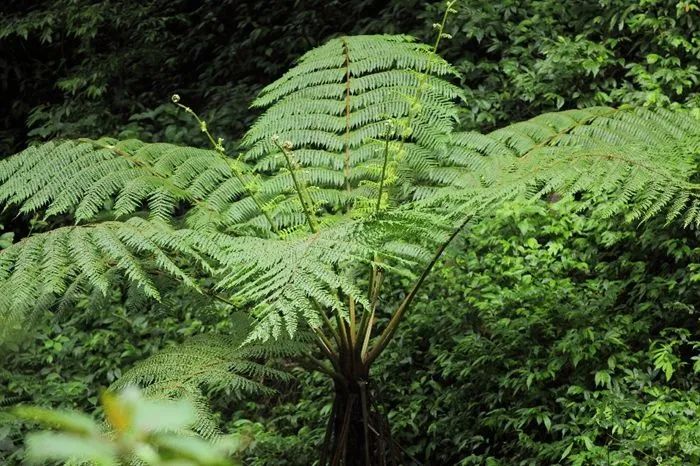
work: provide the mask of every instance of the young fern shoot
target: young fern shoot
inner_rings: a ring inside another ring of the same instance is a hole
[[[223,138],[219,138],[215,140],[208,128],[206,121],[202,120],[193,109],[180,103],[180,95],[174,94],[171,99],[173,103],[190,115],[193,116],[199,125],[201,132],[204,133],[215,151],[226,163],[229,168],[232,175],[244,186],[246,193],[250,199],[252,199],[261,214],[263,214],[273,232],[278,235],[278,230],[268,211],[260,202],[250,184],[245,182],[242,174],[237,166],[231,162],[226,154],[223,144]]]

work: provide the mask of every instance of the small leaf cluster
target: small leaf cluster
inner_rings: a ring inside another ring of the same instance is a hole
[[[27,461],[38,464],[48,461],[63,461],[93,464],[97,466],[115,466],[135,461],[150,466],[230,466],[234,464],[228,457],[228,451],[246,448],[244,438],[231,439],[234,443],[214,445],[187,433],[195,418],[194,408],[185,401],[157,401],[144,399],[138,390],[130,387],[117,395],[106,391],[102,396],[102,405],[106,422],[106,431],[90,417],[80,412],[63,411],[29,406],[18,406],[11,411],[16,417],[57,430],[31,433],[27,437]]]

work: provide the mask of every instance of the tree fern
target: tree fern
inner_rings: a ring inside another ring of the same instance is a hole
[[[147,360],[120,383],[135,382],[165,396],[186,396],[200,403],[206,391],[242,391],[258,389],[261,378],[281,376],[257,359],[271,354],[288,355],[295,347],[290,337],[309,334],[323,362],[307,351],[304,362],[333,378],[339,395],[333,406],[328,438],[337,455],[344,455],[350,431],[366,455],[384,445],[381,415],[372,409],[367,386],[371,365],[388,345],[424,281],[449,244],[471,220],[500,202],[517,196],[568,195],[583,192],[615,198],[611,212],[628,209],[632,218],[643,219],[664,211],[669,220],[681,217],[687,225],[700,225],[697,177],[700,124],[685,112],[598,108],[551,113],[486,134],[455,132],[456,102],[463,93],[448,81],[456,71],[434,53],[444,33],[444,18],[434,47],[422,45],[405,36],[340,37],[304,55],[286,75],[263,90],[253,106],[266,109],[243,139],[244,153],[231,159],[194,111],[173,100],[194,117],[212,144],[212,150],[106,139],[46,143],[0,162],[0,201],[28,213],[41,212],[47,217],[66,215],[77,224],[35,234],[0,252],[0,317],[6,328],[27,324],[27,318],[52,305],[58,297],[92,287],[104,293],[119,276],[151,298],[160,299],[154,275],[170,277],[233,308],[246,307],[256,324],[240,323],[240,333],[223,336],[203,336]],[[381,297],[385,275],[401,273],[414,279],[396,308],[387,308]],[[199,430],[210,433],[213,427],[205,418]]]
[[[222,293],[251,303],[262,324],[255,332],[255,338],[294,333],[300,320],[318,328],[321,307],[347,316],[345,295],[364,308],[369,308],[368,293],[357,287],[355,273],[361,264],[388,270],[395,265],[413,267],[428,256],[424,248],[439,242],[445,221],[422,210],[422,202],[385,215],[380,188],[400,179],[392,193],[393,203],[410,196],[431,199],[435,193],[449,193],[447,209],[461,216],[474,213],[491,203],[522,194],[620,191],[616,209],[633,203],[632,216],[643,219],[667,207],[669,219],[683,214],[686,223],[697,223],[700,216],[695,186],[689,177],[696,165],[698,123],[679,112],[599,108],[547,114],[485,135],[451,132],[457,88],[439,78],[454,71],[428,48],[402,36],[364,36],[336,39],[302,57],[297,66],[262,92],[255,105],[269,106],[244,139],[249,148],[244,157],[255,166],[227,158],[217,151],[138,142],[106,140],[50,143],[27,150],[0,163],[0,199],[27,212],[43,211],[46,216],[71,213],[77,222],[98,221],[32,236],[0,253],[3,294],[0,301],[3,318],[14,325],[67,291],[89,285],[106,292],[115,273],[123,274],[152,298],[160,297],[149,272],[164,272],[193,288],[199,287],[183,260],[214,277]],[[309,235],[297,229],[310,219],[306,204],[319,219],[320,231]],[[401,164],[409,160],[426,165],[425,171],[411,169],[413,180],[401,176]],[[176,206],[190,205],[185,215],[176,216]],[[130,220],[99,222],[104,216]],[[138,217],[148,210],[151,220]]]

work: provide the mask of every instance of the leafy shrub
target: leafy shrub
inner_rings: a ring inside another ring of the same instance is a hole
[[[217,331],[224,332],[231,328],[226,316],[212,306],[204,306],[200,298],[190,293],[172,293],[164,304],[144,303],[141,295],[123,283],[105,297],[98,294],[81,298],[73,307],[59,315],[60,321],[48,314],[32,332],[19,338],[10,346],[4,346],[0,354],[0,406],[8,406],[19,402],[65,409],[75,409],[92,413],[99,407],[99,393],[121,377],[122,372],[141,360],[176,343],[202,333]],[[15,424],[0,425],[0,462],[4,464],[18,464],[23,456],[22,439],[26,431]]]

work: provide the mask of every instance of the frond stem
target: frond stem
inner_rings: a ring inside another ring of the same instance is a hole
[[[311,369],[327,375],[339,383],[344,386],[346,385],[345,379],[337,372],[319,360],[310,355],[303,355],[298,362],[302,364],[306,363]]]
[[[277,140],[274,140],[274,144],[281,150],[286,160],[288,169],[292,178],[294,186],[298,196],[310,229],[312,233],[318,233],[318,228],[316,222],[304,197],[304,193],[306,192],[305,186],[300,183],[296,175],[296,171],[291,157],[291,151],[282,145],[281,146]]]
[[[389,144],[390,140],[389,135],[389,131],[387,131],[385,142],[384,152],[383,157],[383,164],[381,174],[376,206],[375,213],[379,213],[380,210],[383,191],[389,155]]]
[[[358,330],[358,341],[359,343],[356,347],[356,352],[362,362],[366,362],[367,358],[367,351],[372,331],[375,310],[373,308],[372,310],[363,314],[359,329]]]
[[[311,327],[312,331],[317,338],[315,341],[317,345],[321,350],[337,369],[339,369],[339,360],[336,354],[333,352],[331,343],[330,342],[325,335],[316,328]]]
[[[319,313],[321,316],[324,323],[328,329],[331,334],[333,338],[336,342],[339,347],[342,344],[341,339],[339,334],[334,327],[332,323],[328,317],[323,311],[319,309]]]
[[[243,187],[247,195],[252,199],[259,211],[263,214],[275,235],[279,236],[279,231],[277,227],[269,213],[260,202],[255,194],[248,186],[243,179],[242,175],[237,168],[232,165],[231,160],[226,154],[223,145],[223,139],[215,140],[208,128],[205,121],[200,118],[196,112],[189,107],[176,102],[174,104],[181,108],[187,113],[193,116],[200,126],[201,131],[206,135],[216,153],[223,159],[230,171]]]
[[[535,145],[522,155],[518,159],[523,159],[543,147],[553,145],[556,140],[578,128],[586,125],[595,119],[603,116],[608,117],[617,113],[620,109],[611,109],[610,111],[604,114],[594,114],[587,118],[584,118],[548,137],[539,143]]]
[[[336,312],[335,315],[336,321],[340,336],[342,344],[341,349],[352,350],[352,345],[349,337],[347,332],[347,328],[344,320],[340,313]]]
[[[406,296],[392,316],[387,326],[378,338],[378,341],[368,355],[366,364],[370,365],[382,352],[391,340],[396,331],[401,320],[413,301],[425,280],[448,246],[465,227],[471,219],[468,215],[455,230],[451,234],[446,241],[442,243],[434,254],[431,260],[423,270],[420,276],[413,286],[408,295]]]
[[[349,333],[351,342],[354,346],[356,339],[356,305],[355,301],[352,296],[348,296],[349,321]]]

